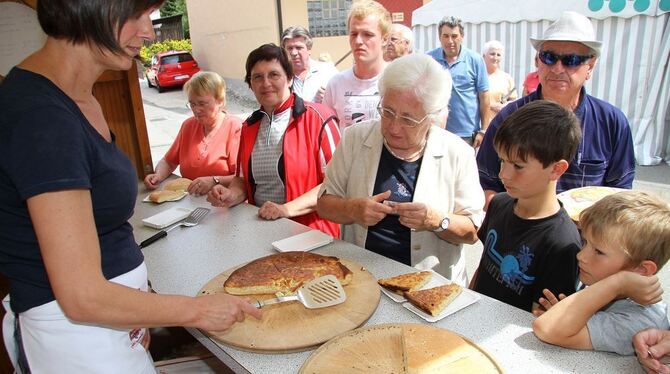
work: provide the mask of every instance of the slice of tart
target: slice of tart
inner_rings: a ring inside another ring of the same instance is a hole
[[[418,290],[427,284],[430,280],[432,276],[432,273],[428,271],[421,271],[412,273],[400,275],[388,278],[379,279],[378,284],[392,291],[401,295],[407,291],[414,291]]]

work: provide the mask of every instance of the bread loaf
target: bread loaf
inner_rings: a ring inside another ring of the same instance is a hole
[[[183,195],[183,191],[161,190],[163,191],[158,191],[152,192],[149,196],[149,200],[155,203],[160,203],[181,197]]]
[[[191,180],[187,178],[177,178],[179,179],[172,180],[166,183],[164,187],[164,190],[175,191],[186,191],[192,180]]]

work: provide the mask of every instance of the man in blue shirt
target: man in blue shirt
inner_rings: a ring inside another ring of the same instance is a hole
[[[498,176],[500,169],[500,160],[493,146],[493,140],[496,132],[501,123],[518,108],[534,100],[548,100],[553,101],[574,112],[581,122],[582,138],[575,157],[557,183],[557,192],[585,186],[607,186],[630,189],[635,175],[635,162],[631,130],[623,112],[609,103],[587,94],[583,84],[592,76],[602,43],[596,40],[592,25],[588,18],[576,12],[564,12],[560,19],[546,29],[542,38],[530,40],[537,52],[538,72],[540,83],[537,90],[529,95],[509,104],[495,116],[487,130],[477,156],[481,184],[486,196],[486,206],[495,193],[505,190]]]
[[[480,145],[484,134],[491,119],[486,109],[490,105],[488,92],[489,88],[488,77],[485,64],[481,55],[462,46],[464,31],[461,20],[453,17],[445,17],[440,21],[438,29],[441,46],[427,53],[451,72],[453,83],[452,93],[449,105],[449,114],[447,122],[447,130],[459,136],[469,144],[476,148]]]

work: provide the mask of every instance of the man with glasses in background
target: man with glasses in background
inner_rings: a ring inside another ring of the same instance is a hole
[[[475,148],[479,147],[491,119],[489,109],[490,105],[488,76],[485,63],[481,55],[463,46],[464,29],[460,19],[453,17],[445,17],[440,21],[438,29],[441,46],[427,53],[449,71],[453,79],[453,87],[449,104],[450,113],[446,126],[447,130],[457,135]]]
[[[622,111],[611,104],[587,94],[583,84],[592,76],[601,48],[601,42],[596,40],[592,25],[589,19],[579,13],[566,11],[562,15],[560,19],[550,25],[545,31],[542,38],[529,38],[537,53],[538,72],[540,84],[536,91],[508,105],[491,121],[477,156],[481,186],[485,190],[487,204],[496,192],[506,191],[498,176],[500,169],[500,160],[493,146],[493,142],[496,131],[500,124],[518,108],[534,100],[550,100],[574,112],[581,122],[581,128],[583,136],[575,157],[557,183],[557,192],[585,186],[606,186],[630,189],[635,175],[635,163],[632,136],[628,121]]]
[[[408,54],[412,53],[413,47],[413,33],[411,29],[405,25],[393,23],[390,28],[389,38],[385,47],[383,57],[385,61],[389,62]]]

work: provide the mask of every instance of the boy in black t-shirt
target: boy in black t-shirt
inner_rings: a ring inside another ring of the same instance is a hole
[[[476,291],[530,312],[541,307],[538,302],[545,288],[560,294],[570,295],[575,292],[578,272],[576,257],[581,245],[580,235],[577,228],[559,202],[556,196],[556,182],[567,169],[576,152],[581,139],[580,123],[574,114],[555,103],[542,100],[527,104],[508,117],[499,128],[494,139],[494,146],[501,160],[500,177],[507,191],[496,195],[491,201],[483,223],[477,234],[484,245],[484,253],[470,287]]]

